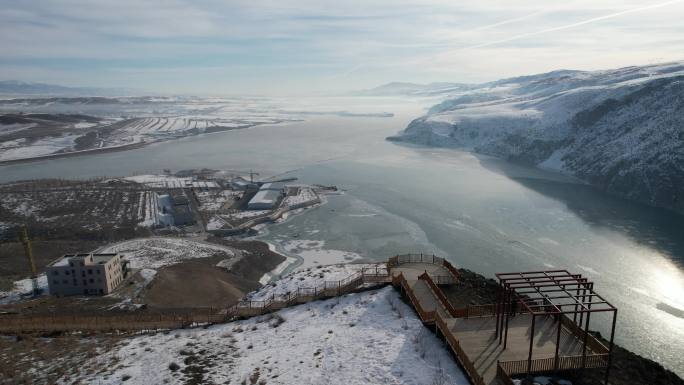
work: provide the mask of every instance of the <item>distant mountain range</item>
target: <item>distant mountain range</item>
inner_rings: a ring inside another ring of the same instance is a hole
[[[456,93],[452,90],[444,101],[432,107],[427,114],[414,120],[399,135],[387,139],[434,146],[457,147],[510,160],[556,170],[578,177],[612,194],[684,213],[684,61],[657,65],[588,72],[563,70],[536,75],[505,79],[474,86]]]
[[[354,92],[354,95],[363,96],[414,96],[419,97],[442,96],[447,96],[451,93],[458,92],[462,92],[473,88],[473,85],[460,83],[437,83],[421,84],[405,82],[391,82],[371,89]]]
[[[14,96],[31,96],[35,95],[48,96],[123,96],[140,94],[140,91],[123,88],[103,88],[81,87],[70,87],[52,84],[25,82],[13,80],[7,80],[5,81],[0,81],[0,94]]]

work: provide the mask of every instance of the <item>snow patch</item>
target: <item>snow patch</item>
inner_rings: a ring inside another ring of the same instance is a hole
[[[288,253],[296,255],[302,258],[302,264],[298,269],[304,269],[320,265],[329,265],[339,263],[347,263],[362,259],[363,257],[356,253],[347,251],[331,249],[324,249],[325,241],[319,240],[290,240],[282,242],[283,249]]]
[[[187,379],[182,374],[200,368],[193,356],[202,362],[201,378],[198,383],[258,383],[263,380],[268,384],[430,384],[440,377],[447,384],[464,385],[469,383],[443,344],[428,330],[391,287],[379,290],[355,294],[323,301],[318,301],[282,310],[274,314],[207,328],[190,329],[130,338],[107,357],[100,358],[96,356],[88,359],[95,360],[116,357],[120,364],[106,368],[104,373],[79,373],[80,382],[107,385],[121,384],[121,378],[127,377],[126,384],[136,385],[185,383]]]
[[[238,254],[231,248],[223,246],[199,242],[187,239],[179,238],[167,238],[153,237],[125,241],[101,248],[97,251],[103,253],[120,253],[126,259],[130,261],[131,268],[139,268],[156,269],[165,266],[181,262],[188,259],[212,257],[221,254],[235,258],[239,258]]]

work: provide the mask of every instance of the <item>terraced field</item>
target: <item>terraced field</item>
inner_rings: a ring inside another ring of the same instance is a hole
[[[35,191],[26,190],[17,192],[5,191],[0,194],[0,239],[9,237],[20,224],[28,224],[34,237],[48,236],[52,238],[72,238],[76,236],[85,239],[116,238],[147,233],[146,228],[154,225],[154,193],[149,191],[120,188],[103,189],[96,186],[71,188],[68,185],[61,189],[41,189],[37,186],[31,186]]]
[[[96,98],[50,98],[46,99],[20,99],[0,101],[0,162],[13,162],[43,157],[65,156],[80,152],[123,150],[154,142],[207,133],[226,131],[268,124],[274,124],[302,119],[297,113],[289,113],[262,100],[257,101],[229,99],[187,99],[123,98],[110,99]]]

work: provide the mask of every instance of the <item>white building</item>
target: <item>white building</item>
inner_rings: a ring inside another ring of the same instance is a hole
[[[274,208],[278,202],[282,194],[280,191],[272,190],[259,190],[256,194],[248,203],[248,210],[270,210]]]
[[[50,293],[59,296],[80,295],[106,295],[115,289],[124,279],[124,262],[119,254],[114,253],[102,254],[77,254],[65,255],[47,266],[46,271]]]

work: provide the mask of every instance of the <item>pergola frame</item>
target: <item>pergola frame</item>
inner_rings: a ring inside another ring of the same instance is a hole
[[[532,315],[527,371],[528,377],[531,373],[535,322],[537,316],[544,316],[551,315],[556,317],[557,327],[556,344],[554,360],[556,369],[558,368],[560,339],[562,326],[561,317],[572,315],[572,321],[583,331],[582,368],[585,368],[590,317],[592,313],[601,312],[612,312],[612,323],[607,365],[605,373],[605,383],[608,384],[609,371],[611,365],[617,314],[617,309],[593,290],[595,284],[579,274],[573,274],[565,270],[546,270],[525,272],[501,273],[496,274],[500,288],[496,306],[496,335],[500,344],[506,349],[509,319],[511,315],[516,313],[518,306],[522,306],[523,310]]]

